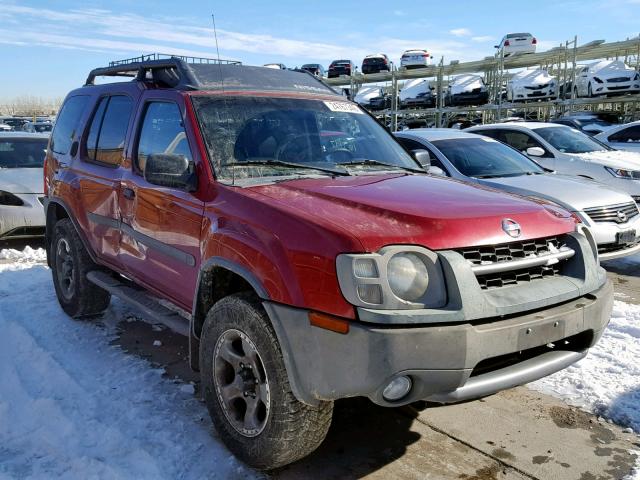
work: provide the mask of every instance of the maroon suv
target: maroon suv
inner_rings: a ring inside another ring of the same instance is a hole
[[[304,457],[321,443],[330,425],[334,399],[364,395],[379,405],[393,407],[420,400],[446,403],[476,398],[553,373],[584,357],[607,325],[612,305],[612,288],[598,262],[592,235],[566,212],[554,206],[427,174],[417,159],[429,163],[424,151],[410,155],[367,112],[304,72],[168,59],[120,62],[91,72],[85,85],[69,93],[58,116],[45,159],[46,248],[58,301],[71,317],[94,317],[106,309],[113,294],[138,307],[149,320],[163,323],[189,337],[191,367],[200,371],[203,395],[220,437],[237,456],[256,468],[271,469]],[[128,81],[95,85],[95,76],[124,76]]]

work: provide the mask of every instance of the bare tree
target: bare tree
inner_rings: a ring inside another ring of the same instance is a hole
[[[27,116],[43,116],[56,115],[62,102],[62,98],[48,98],[29,95],[22,95],[5,100],[0,103],[0,114],[4,115]]]

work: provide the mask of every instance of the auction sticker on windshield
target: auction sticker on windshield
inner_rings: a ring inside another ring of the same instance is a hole
[[[363,114],[363,112],[357,105],[346,102],[330,101],[326,101],[322,102],[332,111],[337,112],[356,113],[359,114]]]

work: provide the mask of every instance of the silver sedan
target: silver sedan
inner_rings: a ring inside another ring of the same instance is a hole
[[[572,212],[592,230],[602,260],[627,256],[640,252],[640,210],[629,194],[613,190],[595,181],[554,173],[542,167],[518,151],[494,139],[451,129],[415,129],[396,133],[398,140],[409,150],[428,150],[430,159],[429,173],[443,174],[458,179],[481,184],[490,187],[555,203]]]

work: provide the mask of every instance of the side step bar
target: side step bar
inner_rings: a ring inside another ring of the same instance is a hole
[[[179,314],[161,305],[157,299],[149,294],[143,289],[129,282],[122,278],[118,278],[106,272],[100,271],[92,271],[87,274],[88,280],[129,304],[140,310],[147,317],[147,321],[153,323],[155,322],[163,324],[175,332],[188,337],[190,331],[190,321]]]

